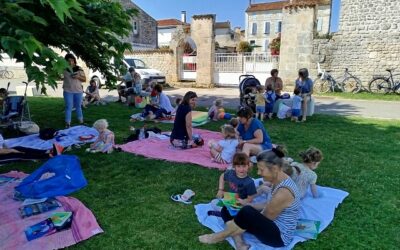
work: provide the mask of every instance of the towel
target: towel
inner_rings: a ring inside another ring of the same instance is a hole
[[[348,195],[348,193],[344,191],[327,187],[318,186],[318,192],[323,196],[319,198],[313,198],[310,189],[305,198],[301,201],[300,214],[300,218],[319,221],[321,222],[320,231],[321,232],[333,221],[335,210],[338,206]],[[207,204],[199,204],[195,206],[195,212],[200,223],[205,226],[216,232],[222,231],[224,228],[224,223],[221,218],[207,215],[207,211],[213,210],[213,205],[209,203]],[[298,242],[302,242],[308,240],[299,236],[295,236],[292,241],[287,247],[279,248],[274,248],[263,244],[255,237],[248,233],[244,233],[244,239],[247,244],[251,245],[251,250],[258,250],[277,249],[281,250],[292,249]],[[227,238],[228,242],[235,248],[234,243],[232,238]],[[259,179],[254,182],[259,183],[261,179]],[[256,202],[260,202],[259,198]]]
[[[150,158],[166,160],[172,162],[191,163],[210,168],[215,168],[223,170],[228,166],[225,164],[221,164],[211,161],[210,151],[207,145],[209,140],[222,140],[222,133],[199,129],[193,129],[193,134],[199,134],[203,138],[205,142],[204,146],[201,147],[183,150],[172,147],[169,140],[165,140],[157,138],[149,138],[141,140],[133,141],[123,145],[118,145],[123,151],[132,153]]]
[[[54,142],[56,142],[64,147],[67,147],[76,144],[82,144],[95,141],[98,135],[98,133],[96,129],[85,126],[75,126],[70,128],[58,131],[58,136],[50,140],[43,140],[39,138],[39,134],[34,134],[16,138],[9,139],[5,140],[5,145],[7,148],[11,148],[19,146],[23,147],[36,149],[43,150],[48,150],[52,148]],[[82,141],[78,138],[81,136],[89,136],[94,135],[92,139]]]
[[[0,249],[38,249],[43,250],[64,248],[76,244],[81,241],[85,240],[95,235],[103,232],[91,211],[77,199],[70,197],[56,197],[58,201],[62,204],[62,207],[56,209],[48,212],[22,219],[18,213],[18,209],[23,202],[13,200],[14,187],[20,182],[10,182],[0,186]],[[60,211],[73,211],[73,220],[71,228],[60,232],[30,241],[27,240],[24,231],[28,227],[33,225],[50,217],[51,214]],[[13,171],[3,175],[14,177],[23,178],[28,175],[21,172]]]

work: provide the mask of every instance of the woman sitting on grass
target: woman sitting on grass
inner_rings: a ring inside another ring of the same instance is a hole
[[[263,177],[264,181],[272,182],[272,188],[265,203],[244,206],[232,220],[226,222],[226,226],[223,231],[216,233],[203,235],[199,237],[200,242],[209,244],[213,244],[224,240],[229,237],[233,237],[237,249],[249,249],[249,246],[245,244],[241,236],[245,232],[251,233],[264,244],[273,247],[283,247],[289,245],[293,238],[299,213],[300,199],[300,195],[297,186],[289,176],[283,172],[282,168],[284,164],[284,153],[279,149],[273,149],[273,150],[260,153],[257,157],[258,174]]]
[[[170,139],[171,144],[176,147],[182,147],[183,144],[189,147],[193,146],[192,127],[192,110],[195,106],[197,97],[196,93],[192,91],[188,91],[184,96],[183,99],[176,112],[175,119]]]
[[[240,142],[239,147],[241,147],[243,152],[247,154],[248,156],[255,155],[264,150],[268,150],[272,149],[272,145],[271,140],[263,124],[257,119],[253,117],[254,115],[253,111],[249,107],[245,107],[240,109],[237,114],[240,123],[237,128],[237,130],[241,138]]]

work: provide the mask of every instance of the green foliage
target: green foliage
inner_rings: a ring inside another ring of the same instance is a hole
[[[131,9],[125,10],[118,1],[100,0],[2,0],[0,4],[0,53],[7,53],[11,58],[15,58],[19,62],[23,62],[29,81],[35,81],[37,86],[45,90],[44,83],[48,84],[54,88],[67,64],[65,60],[52,50],[57,48],[63,51],[72,52],[86,63],[89,68],[100,71],[107,77],[109,86],[116,82],[115,73],[123,69],[117,68],[110,62],[114,57],[116,61],[121,61],[126,50],[131,50],[131,44],[123,42],[119,39],[128,35],[132,28],[130,23],[131,17],[138,11]]]
[[[400,133],[398,121],[387,121],[338,116],[316,115],[308,118],[306,123],[293,123],[288,120],[273,119],[264,123],[274,143],[286,145],[290,156],[299,161],[298,153],[311,145],[320,148],[324,154],[324,159],[316,171],[318,175],[318,185],[341,189],[349,192],[349,196],[336,209],[333,222],[316,239],[297,244],[295,249],[397,249],[400,244],[398,229],[400,218],[399,186],[400,178],[399,164],[400,160],[399,149]],[[82,201],[95,215],[104,233],[71,247],[73,249],[233,249],[226,241],[210,246],[199,243],[197,236],[212,232],[197,221],[193,205],[208,202],[215,197],[221,172],[217,170],[204,168],[191,164],[180,164],[145,158],[128,153],[96,154],[86,154],[83,147],[66,153],[79,156],[85,176],[89,183],[87,187],[71,195]],[[129,136],[129,115],[140,111],[115,104],[104,106],[92,106],[85,110],[85,120],[90,123],[100,118],[106,118],[115,134],[117,143],[122,143],[122,138]],[[58,98],[35,98],[29,99],[32,114],[35,121],[42,127],[63,128],[63,100]],[[196,192],[192,206],[172,202],[169,197],[174,193],[180,193],[188,187]],[[4,173],[14,169],[31,173],[43,162],[21,162],[2,166],[0,172]],[[219,131],[223,121],[205,124],[202,128]],[[165,131],[170,130],[172,125],[159,123],[155,125]],[[256,168],[252,169],[251,177],[257,177]],[[143,126],[142,122],[132,124],[136,127]]]
[[[269,46],[271,48],[269,49],[273,49],[279,51],[280,51],[281,41],[281,37],[276,37],[278,38],[274,38],[271,42]]]
[[[241,41],[238,45],[236,49],[237,52],[241,52],[242,53],[247,52],[251,52],[253,51],[253,47],[248,43],[250,42],[245,41]]]

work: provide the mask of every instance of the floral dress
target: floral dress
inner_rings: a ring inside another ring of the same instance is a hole
[[[90,148],[92,151],[106,153],[111,153],[113,150],[115,144],[114,139],[114,134],[113,132],[109,130],[106,130],[101,132],[100,133],[96,141],[93,144],[92,143]]]

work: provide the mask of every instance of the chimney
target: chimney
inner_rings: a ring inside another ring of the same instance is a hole
[[[186,23],[186,11],[181,11],[181,22]]]

